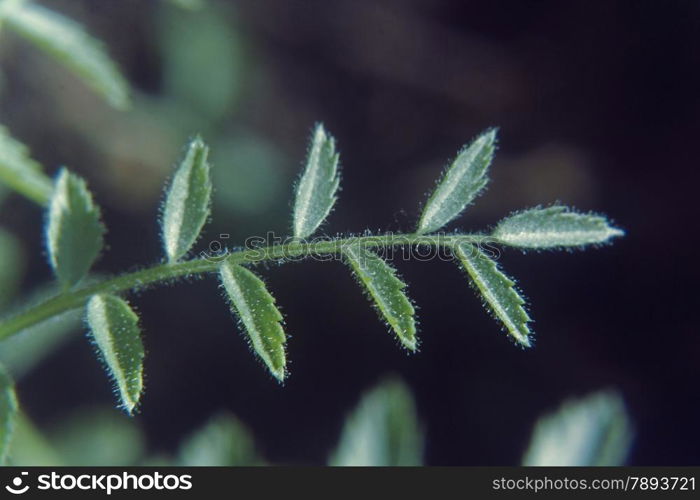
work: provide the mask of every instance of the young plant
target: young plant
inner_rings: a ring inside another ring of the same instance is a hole
[[[291,237],[287,242],[188,258],[210,214],[212,188],[207,146],[199,136],[192,140],[169,185],[160,221],[164,256],[158,265],[104,279],[85,279],[103,248],[105,230],[99,210],[84,180],[64,167],[52,181],[28,154],[27,149],[0,125],[0,181],[47,209],[45,237],[48,259],[60,286],[59,293],[0,322],[0,342],[38,324],[77,309],[84,309],[94,345],[117,389],[121,406],[131,415],[142,397],[144,352],[138,315],[121,295],[186,276],[217,273],[229,304],[255,353],[279,382],[284,380],[287,374],[286,335],[275,299],[254,269],[259,264],[272,261],[280,263],[313,256],[335,256],[345,262],[382,318],[407,350],[416,351],[418,344],[415,309],[395,268],[378,254],[394,247],[429,247],[450,253],[490,312],[517,345],[530,347],[532,336],[524,300],[511,279],[498,266],[491,251],[497,245],[526,249],[580,248],[606,243],[624,232],[611,226],[605,217],[560,206],[538,207],[511,214],[488,233],[437,232],[459,216],[484,190],[496,146],[497,129],[489,129],[463,148],[448,166],[424,206],[415,230],[407,233],[313,238],[335,205],[339,184],[339,158],[334,137],[319,123],[313,131],[306,166],[296,186]],[[25,0],[0,0],[0,24],[36,45],[70,69],[117,110],[129,105],[128,86],[98,41],[87,35],[77,23]],[[0,459],[4,457],[17,410],[12,380],[0,366]]]
[[[516,212],[498,223],[490,234],[436,233],[463,211],[485,187],[496,144],[496,130],[488,130],[462,149],[447,169],[423,208],[415,233],[337,237],[310,240],[333,208],[338,187],[338,155],[333,137],[319,123],[313,134],[306,165],[296,189],[293,217],[294,238],[287,242],[186,259],[210,214],[211,186],[207,147],[199,136],[191,141],[168,187],[161,224],[165,261],[155,266],[82,286],[81,282],[102,248],[104,230],[97,207],[83,179],[63,168],[56,178],[48,208],[46,238],[50,264],[63,288],[63,292],[0,323],[0,339],[8,338],[26,328],[70,310],[83,307],[98,352],[115,384],[123,407],[131,414],[141,398],[144,353],[137,315],[120,294],[184,276],[217,273],[231,307],[247,337],[250,346],[276,379],[283,381],[287,375],[286,334],[282,326],[283,318],[263,280],[254,272],[255,265],[268,261],[280,262],[317,255],[340,257],[349,267],[379,313],[404,347],[413,352],[418,346],[414,307],[406,292],[406,286],[390,263],[380,257],[376,251],[399,245],[435,247],[450,252],[494,317],[517,344],[529,348],[532,335],[523,297],[489,253],[492,244],[528,249],[576,248],[604,243],[623,234],[600,215],[579,213],[559,205]]]

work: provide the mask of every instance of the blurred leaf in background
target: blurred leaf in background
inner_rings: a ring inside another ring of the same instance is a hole
[[[217,187],[214,191],[215,209],[224,212],[223,217],[233,214],[244,216],[262,213],[267,210],[281,199],[286,201],[287,197],[286,189],[287,183],[284,177],[286,158],[275,146],[263,138],[250,133],[242,132],[234,134],[230,139],[222,139],[212,146],[213,184]]]
[[[0,465],[5,464],[8,457],[14,430],[16,425],[18,405],[14,387],[14,382],[3,366],[0,366]]]
[[[144,453],[144,438],[141,430],[136,421],[109,408],[82,408],[74,412],[47,431],[39,430],[26,415],[20,413],[10,448],[10,464],[20,466],[121,466],[136,465],[141,460]]]
[[[407,386],[395,379],[389,379],[363,396],[358,406],[347,420],[338,446],[331,456],[329,464],[336,466],[414,466],[423,464],[424,437],[418,422],[414,400]]]
[[[52,10],[48,9],[29,1],[5,1],[0,12],[3,21],[8,27],[75,73],[87,85],[100,95],[112,106],[117,109],[127,109],[130,105],[128,84],[117,66],[108,54],[101,41],[90,36],[79,23]]]
[[[72,335],[83,331],[83,313],[80,309],[69,311],[25,329],[15,336],[4,340],[0,346],[0,363],[4,364],[17,381],[30,372],[39,363],[62,346]],[[31,307],[57,294],[58,288],[56,282],[51,284],[39,287],[24,297],[25,301],[23,307]],[[89,285],[100,279],[100,275],[95,274],[84,278],[85,285]],[[3,315],[13,315],[16,311],[11,308],[7,311],[3,311]],[[8,257],[8,261],[0,261],[0,269],[7,263],[11,263]],[[0,257],[3,251],[0,245]],[[14,266],[20,266],[16,261]]]
[[[167,0],[172,4],[181,8],[191,10],[197,10],[202,8],[206,5],[204,0]]]
[[[178,464],[186,466],[240,466],[263,465],[264,461],[257,455],[254,442],[251,434],[245,426],[234,416],[226,413],[222,413],[214,416],[200,429],[196,431],[182,443],[179,453]]]
[[[82,324],[82,310],[74,310],[48,320],[26,329],[19,334],[3,341],[0,351],[0,360],[8,369],[16,379],[20,379],[32,370],[35,366],[65,343],[71,335],[80,331]]]
[[[3,309],[6,304],[12,299],[17,291],[24,273],[26,263],[21,242],[13,235],[0,227],[0,309]]]
[[[38,430],[27,416],[20,412],[18,416],[10,447],[8,463],[14,466],[58,466],[65,465],[61,458],[45,438]]]
[[[64,464],[72,466],[122,466],[135,464],[143,457],[144,447],[144,438],[141,430],[136,421],[111,409],[103,408],[86,408],[75,412],[49,431],[47,435],[49,441]]]
[[[536,424],[529,447],[523,458],[523,465],[530,466],[611,466],[624,464],[631,448],[633,434],[632,425],[621,396],[615,391],[604,391],[591,394],[581,399],[566,400],[556,412],[541,417]]]
[[[240,93],[244,69],[243,52],[238,34],[233,28],[230,20],[231,16],[223,3],[210,3],[205,8],[186,10],[172,8],[170,4],[164,4],[158,17],[158,38],[163,60],[163,81],[165,94],[179,104],[188,106],[192,110],[205,117],[207,122],[214,121],[229,115]],[[201,129],[202,134],[209,135]]]

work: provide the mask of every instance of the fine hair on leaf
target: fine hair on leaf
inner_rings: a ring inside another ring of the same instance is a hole
[[[290,262],[313,256],[322,261],[334,258],[344,260],[382,318],[407,350],[417,350],[416,307],[406,293],[406,287],[388,258],[379,257],[391,248],[428,248],[453,257],[488,310],[516,343],[529,348],[533,336],[524,297],[486,249],[485,243],[526,249],[583,247],[605,243],[624,234],[600,215],[580,213],[559,205],[516,212],[500,222],[490,234],[455,231],[445,234],[433,234],[458,216],[483,190],[496,145],[496,129],[488,129],[463,149],[447,169],[424,208],[415,233],[346,234],[306,240],[316,232],[335,204],[339,182],[336,141],[319,123],[314,130],[307,161],[296,190],[293,214],[293,235],[284,241],[234,248],[220,254],[203,254],[187,259],[210,214],[212,186],[207,146],[198,135],[190,142],[167,188],[160,224],[166,262],[112,277],[84,280],[102,247],[105,229],[100,220],[100,211],[83,179],[64,168],[59,172],[48,203],[46,237],[50,263],[62,289],[58,294],[0,321],[0,341],[69,311],[87,307],[87,319],[101,357],[118,388],[120,403],[130,414],[141,400],[144,353],[137,316],[126,302],[117,295],[159,283],[217,273],[231,309],[254,353],[260,358],[274,378],[281,382],[288,376],[285,328],[282,314],[263,280],[252,269],[258,264]],[[6,138],[16,162],[34,170],[24,148]]]
[[[374,253],[358,244],[347,246],[344,251],[346,260],[358,280],[365,289],[380,314],[393,330],[401,343],[408,349],[412,351],[416,350],[417,343],[415,317],[415,310],[412,303],[405,293],[406,284],[399,279],[394,268]]]
[[[46,240],[50,262],[60,283],[67,287],[73,286],[85,276],[103,248],[103,237],[106,230],[101,221],[100,208],[95,204],[84,180],[64,168],[58,174],[48,209]]]
[[[488,181],[487,171],[492,161],[496,144],[496,129],[489,129],[472,141],[469,145],[462,149],[455,159],[447,169],[426,204],[421,215],[416,232],[420,234],[434,232],[441,228],[459,215],[479,194],[485,187]]]
[[[319,122],[314,129],[305,168],[296,188],[296,194],[293,213],[293,221],[294,237],[300,239],[312,235],[329,214],[337,198],[336,194],[338,189],[340,180],[338,171],[339,155],[336,151],[335,140]]]
[[[220,272],[221,281],[231,303],[232,309],[246,330],[251,346],[267,366],[273,376],[282,382],[286,375],[286,355],[285,350],[286,336],[281,324],[283,317],[275,305],[275,299],[268,291],[263,281],[251,271],[240,265],[226,261],[221,265]]]
[[[167,258],[171,263],[177,260],[188,252],[197,239],[210,214],[212,185],[210,177],[210,169],[208,161],[208,148],[199,136],[189,143],[186,153],[174,175],[167,192],[161,222],[163,243]]]
[[[130,415],[139,402],[143,388],[143,366],[144,350],[137,316],[128,303],[119,297],[107,294],[94,295],[87,304],[86,313],[87,322],[90,328],[92,338],[105,365],[108,372],[115,383],[120,398],[121,404]]]
[[[484,301],[487,307],[502,324],[514,340],[523,346],[530,347],[530,339],[531,333],[528,324],[531,320],[524,308],[525,301],[515,289],[514,282],[503,273],[495,262],[476,246],[468,243],[463,243],[456,246],[455,251],[461,265],[469,276],[475,288]]]
[[[616,237],[624,236],[624,231],[610,225],[606,218],[600,215],[580,213],[562,205],[556,205],[546,208],[534,208],[515,213],[498,223],[492,235],[500,243],[511,246],[529,249],[549,249],[554,248],[577,247],[581,248],[588,245],[605,243]]]

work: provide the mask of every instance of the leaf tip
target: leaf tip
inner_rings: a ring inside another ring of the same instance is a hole
[[[47,211],[47,223],[45,233],[45,239],[50,263],[58,280],[64,288],[70,288],[80,281],[88,272],[102,251],[106,229],[102,222],[100,209],[95,203],[84,179],[63,167],[57,173]]]
[[[133,414],[140,400],[143,390],[143,361],[145,354],[137,315],[126,301],[115,295],[103,294],[96,294],[91,297],[86,306],[86,318],[90,331],[91,339],[97,349],[99,357],[103,362],[110,378],[114,381],[114,391],[120,402],[119,406],[129,415]]]
[[[273,368],[271,367],[270,369],[271,373],[276,380],[281,384],[283,384],[284,383],[287,376],[287,372],[284,366],[283,365],[278,367]]]
[[[198,238],[211,212],[211,193],[212,187],[208,157],[209,148],[200,135],[196,135],[188,142],[184,156],[170,182],[164,202],[161,223],[162,240],[166,256],[169,263],[174,263],[189,252]]]
[[[522,335],[517,337],[513,336],[513,337],[519,345],[520,345],[524,348],[530,348],[533,346],[531,340],[532,332],[528,332],[526,335]]]
[[[410,338],[406,337],[401,337],[401,342],[404,347],[412,353],[416,353],[418,349],[418,343],[417,339],[414,334],[414,336]]]
[[[610,240],[614,238],[622,237],[626,235],[626,233],[623,229],[611,226],[609,228],[607,240]]]
[[[137,408],[139,401],[138,395],[136,400],[131,398],[133,397],[125,398],[122,402],[122,407],[125,412],[129,417],[134,417],[137,412]]]
[[[489,180],[487,173],[493,159],[496,144],[497,128],[491,127],[460,149],[456,157],[444,171],[435,188],[425,204],[415,232],[419,235],[436,231],[460,215],[485,188]]]
[[[294,239],[303,239],[313,234],[329,215],[335,205],[340,178],[339,173],[339,154],[336,150],[336,143],[332,135],[327,132],[323,124],[319,122],[314,126],[307,154],[306,165],[296,185],[292,227]]]
[[[499,127],[493,126],[486,129],[477,140],[481,140],[488,144],[496,144],[498,136]]]

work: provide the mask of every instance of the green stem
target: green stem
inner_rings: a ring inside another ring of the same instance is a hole
[[[478,242],[484,239],[483,235],[468,234],[440,235],[388,234],[387,235],[350,237],[310,242],[294,241],[287,243],[234,251],[223,257],[210,257],[194,259],[182,262],[159,264],[152,267],[111,278],[74,290],[61,293],[4,321],[0,326],[0,340],[3,340],[29,327],[70,310],[82,307],[92,295],[103,293],[118,293],[130,290],[137,290],[157,283],[171,281],[180,277],[204,274],[217,271],[220,263],[224,258],[239,264],[254,264],[269,261],[297,259],[316,255],[321,256],[336,255],[341,253],[343,248],[353,244],[361,244],[369,248],[382,248],[419,245],[426,246],[452,248],[456,243],[465,241]]]

